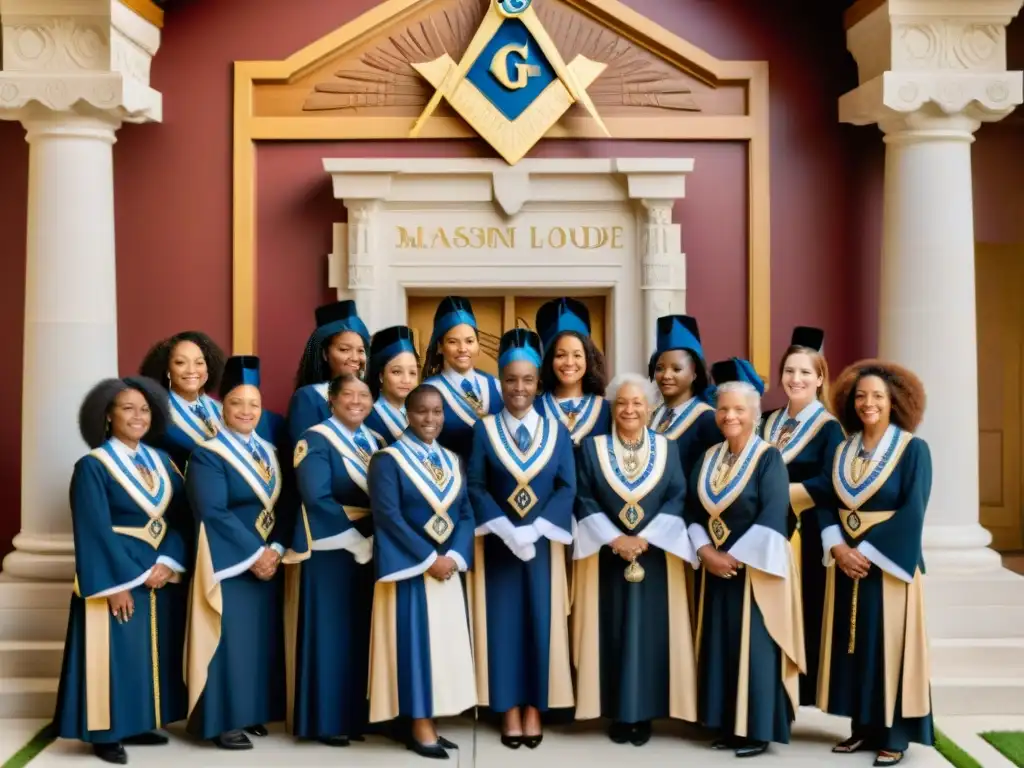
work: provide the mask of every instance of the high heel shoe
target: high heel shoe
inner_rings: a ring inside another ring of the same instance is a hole
[[[522,738],[522,744],[529,749],[535,749],[539,746],[543,739],[543,734],[538,734],[536,735],[524,735]]]
[[[502,745],[510,749],[519,749],[523,742],[523,735],[511,735],[501,734],[500,740]]]

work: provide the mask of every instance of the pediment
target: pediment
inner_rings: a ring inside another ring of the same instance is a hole
[[[435,90],[413,67],[446,54],[459,62],[493,0],[390,0],[281,62],[248,62],[253,84],[251,117],[258,118],[298,118],[336,121],[340,118],[416,118],[428,103]],[[626,119],[741,117],[747,116],[750,83],[760,72],[759,62],[721,62],[615,0],[534,0],[533,8],[566,63],[579,55],[607,66],[587,90],[596,108],[612,127]],[[580,104],[573,105],[560,122],[561,127],[585,120],[586,114]],[[454,121],[459,119],[444,99],[433,115]],[[426,131],[424,137],[438,136],[435,131]]]

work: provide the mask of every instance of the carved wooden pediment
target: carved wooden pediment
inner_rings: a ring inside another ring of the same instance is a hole
[[[412,66],[446,55],[459,62],[492,0],[426,0],[406,3],[405,11],[362,28],[350,40],[338,40],[338,47],[287,78],[257,79],[254,84],[253,117],[416,117],[434,94],[434,89]],[[595,0],[533,0],[534,9],[565,62],[579,55],[606,65],[603,73],[586,89],[598,111],[607,117],[655,117],[659,115],[742,116],[747,115],[749,77],[732,62],[719,62],[631,11],[619,19],[606,12],[609,4]],[[567,112],[566,119],[586,116],[579,103]],[[444,101],[435,114],[450,117],[455,114]],[[354,26],[354,21],[336,34]],[[322,50],[327,38],[317,44]]]

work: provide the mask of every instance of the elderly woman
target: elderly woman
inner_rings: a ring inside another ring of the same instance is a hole
[[[573,647],[577,692],[576,719],[610,718],[609,735],[613,742],[643,745],[651,738],[651,720],[667,717],[695,722],[697,714],[693,644],[685,574],[687,563],[697,563],[682,514],[686,489],[676,444],[648,428],[653,392],[650,383],[637,374],[616,376],[608,389],[614,424],[611,434],[584,439],[577,457],[577,488],[573,614]]]
[[[922,531],[932,483],[932,465],[928,445],[913,434],[923,415],[926,397],[920,380],[907,369],[881,361],[860,361],[843,372],[835,384],[834,410],[849,435],[836,452],[832,470],[833,499],[825,503],[837,511],[821,531],[827,566],[818,695],[818,705],[823,711],[852,718],[852,736],[834,747],[832,752],[849,753],[864,749],[877,751],[875,766],[891,766],[901,762],[911,741],[931,746],[934,740],[922,582]]]
[[[144,445],[142,440],[158,437],[170,421],[166,393],[153,380],[133,377],[101,381],[85,398],[78,416],[82,437],[92,450],[74,465],[70,494],[76,572],[54,722],[58,736],[91,743],[95,755],[107,763],[127,764],[125,745],[165,745],[167,738],[153,730],[185,717],[186,696],[181,673],[186,594],[179,584],[186,558],[182,538],[168,523],[175,508],[185,507],[182,479],[167,454]]]
[[[540,416],[534,407],[541,361],[539,336],[531,331],[516,328],[501,337],[499,356],[500,379],[505,407],[499,415],[485,417],[475,426],[468,472],[469,494],[474,509],[478,535],[472,579],[474,632],[479,703],[503,715],[501,742],[508,748],[536,748],[542,740],[541,717],[546,710],[573,707],[573,698],[569,658],[567,582],[565,546],[572,544],[572,513],[576,488],[573,443],[566,427],[554,419]]]
[[[714,409],[703,400],[709,383],[709,379],[700,339],[699,327],[695,318],[685,315],[672,315],[659,318],[657,324],[656,349],[649,362],[648,377],[657,384],[662,401],[651,417],[650,428],[676,442],[685,477],[689,478],[694,464],[700,460],[707,449],[721,441],[722,437],[714,419]]]
[[[328,419],[331,415],[327,395],[328,384],[334,378],[346,373],[362,376],[366,365],[366,350],[370,343],[370,335],[365,323],[359,318],[354,300],[345,300],[318,307],[315,311],[316,328],[307,341],[296,376],[295,387],[288,409],[287,426],[292,445],[297,444],[305,430]]]
[[[610,407],[604,396],[606,386],[604,357],[591,338],[591,332],[589,312],[583,303],[570,298],[560,298],[548,302],[541,306],[536,315],[536,324],[544,352],[540,375],[543,394],[537,401],[537,409],[543,415],[560,420],[567,428],[576,444],[589,435],[607,434],[610,428]]]
[[[502,410],[501,391],[496,378],[474,367],[480,351],[477,324],[471,303],[463,297],[449,296],[441,300],[435,313],[434,324],[424,363],[423,380],[441,392],[445,405],[445,417],[443,431],[439,438],[441,444],[465,460],[470,454],[475,426],[480,419],[489,414],[496,414]]]
[[[401,718],[410,720],[407,748],[426,758],[448,759],[447,750],[458,746],[437,733],[433,718],[458,715],[477,704],[469,623],[462,577],[473,562],[474,521],[459,456],[438,444],[445,414],[441,394],[428,384],[412,390],[406,401],[409,427],[398,441],[377,453],[371,461],[368,480],[374,528],[374,559],[377,581],[374,591],[369,680],[370,718],[374,723]]]
[[[230,751],[253,747],[243,730],[260,737],[268,733],[263,723],[284,719],[284,667],[282,654],[281,589],[276,574],[284,549],[282,534],[289,533],[288,520],[277,521],[282,472],[273,445],[254,432],[262,411],[258,357],[230,357],[221,382],[224,428],[193,452],[186,478],[188,497],[198,525],[196,562],[192,585],[186,668],[189,693],[188,731]]]
[[[770,741],[787,743],[798,702],[799,674],[805,666],[798,576],[786,530],[789,505],[788,477],[780,452],[755,434],[763,385],[749,362],[735,358],[712,366],[712,376],[717,383],[716,422],[726,440],[708,450],[690,480],[687,513],[690,534],[705,569],[701,584],[696,643],[701,723],[722,733],[712,748],[733,749],[739,758],[763,754]]]
[[[834,515],[834,508],[815,506],[810,494],[812,490],[819,495],[831,489],[831,467],[836,448],[844,438],[842,427],[828,410],[828,366],[823,354],[824,332],[813,327],[797,327],[793,332],[790,346],[782,356],[779,366],[779,379],[789,402],[785,407],[765,414],[759,430],[760,436],[779,449],[787,468],[790,482],[790,512],[788,526],[794,557],[800,569],[807,670],[800,680],[800,701],[802,705],[815,705],[816,697],[821,625],[821,613],[824,597],[825,570],[822,564],[822,556],[819,519],[821,515]]]
[[[408,425],[405,410],[406,397],[418,383],[418,363],[412,329],[406,326],[393,326],[379,331],[373,335],[371,342],[367,383],[375,401],[366,421],[368,427],[384,437],[389,445],[402,435]]]
[[[368,714],[365,684],[368,673],[370,618],[374,581],[372,564],[372,524],[367,493],[367,472],[371,456],[384,445],[384,439],[363,424],[373,405],[368,386],[353,374],[344,374],[330,381],[328,394],[332,417],[306,431],[294,450],[295,470],[303,505],[286,563],[299,563],[298,600],[286,600],[286,610],[294,609],[295,624],[287,623],[289,651],[294,648],[294,664],[289,681],[289,705],[293,732],[298,738],[317,739],[330,746],[347,747],[351,739],[360,740],[367,723]]]

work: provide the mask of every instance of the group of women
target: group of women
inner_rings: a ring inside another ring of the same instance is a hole
[[[229,750],[248,749],[270,722],[284,720],[293,736],[340,747],[384,731],[424,757],[445,759],[456,745],[437,732],[434,719],[478,708],[500,719],[500,740],[507,748],[537,748],[552,717],[607,718],[612,742],[641,746],[651,738],[651,721],[669,718],[698,723],[717,736],[710,746],[751,757],[788,740],[796,708],[803,704],[852,719],[851,735],[832,752],[874,751],[876,765],[897,765],[911,743],[933,743],[921,586],[921,534],[931,481],[929,448],[912,434],[924,411],[924,393],[918,378],[898,365],[866,360],[843,371],[830,392],[821,330],[798,327],[778,369],[788,405],[760,417],[764,384],[748,361],[735,358],[706,366],[696,320],[687,316],[660,317],[648,375],[620,374],[608,385],[585,306],[570,298],[551,300],[537,312],[536,330],[511,330],[500,339],[497,379],[475,368],[480,343],[470,301],[450,296],[440,302],[421,369],[409,327],[390,327],[371,335],[350,301],[319,308],[286,419],[262,409],[258,358],[224,356],[203,333],[181,333],[154,346],[137,376],[102,381],[83,402],[79,423],[91,451],[77,463],[70,487],[77,570],[55,721],[61,736],[87,741],[105,762],[127,763],[125,745],[165,743],[161,725],[184,719],[190,733]]]

